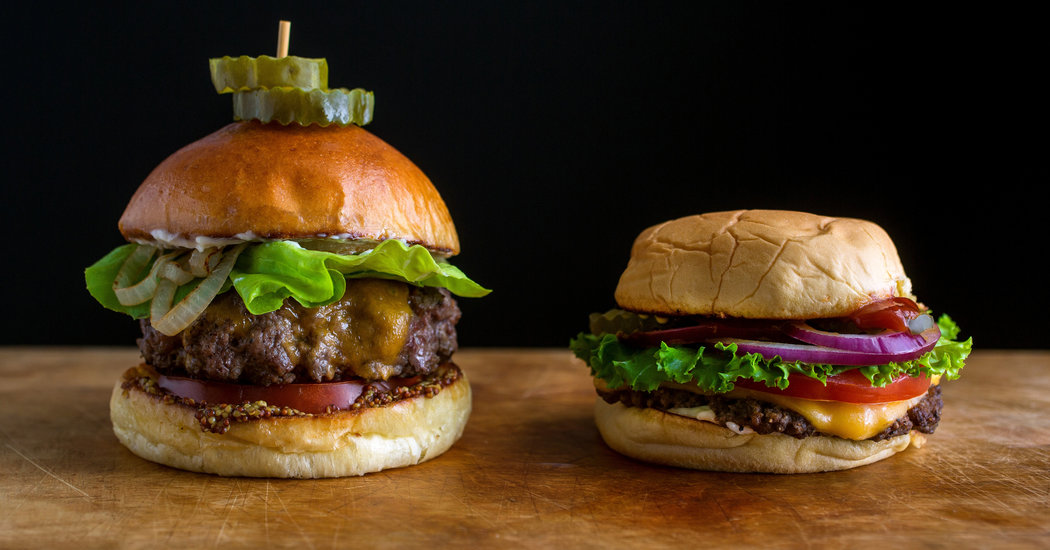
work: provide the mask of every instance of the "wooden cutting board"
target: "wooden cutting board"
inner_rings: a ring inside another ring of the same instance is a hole
[[[139,459],[121,446],[111,432],[108,415],[108,394],[118,374],[138,360],[135,349],[0,348],[0,548],[196,547],[397,548],[427,547],[474,548],[669,548],[763,546],[786,547],[1050,547],[1050,351],[976,351],[959,381],[945,383],[943,421],[926,446],[862,468],[843,472],[786,476],[698,472],[642,464],[609,451],[596,432],[591,415],[594,396],[585,367],[564,350],[463,350],[455,358],[474,384],[474,413],[463,437],[447,454],[422,465],[354,478],[322,480],[280,480],[223,478],[174,470]]]

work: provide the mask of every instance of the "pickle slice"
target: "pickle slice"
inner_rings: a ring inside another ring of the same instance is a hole
[[[282,87],[269,89],[238,92],[234,94],[233,99],[235,120],[258,120],[264,122],[274,121],[287,125],[294,122],[304,126],[312,124],[323,126],[334,124],[345,126],[352,124],[363,126],[371,122],[374,109],[374,96],[372,92],[358,88],[350,90],[344,88],[329,90],[314,89],[310,90],[290,87]]]
[[[209,60],[212,81],[218,94],[260,89],[265,89],[281,87],[296,87],[306,89],[326,89],[328,85],[328,68],[326,60],[289,56],[278,58],[267,56],[252,57],[246,56],[235,57],[225,56],[221,58],[213,58]]]
[[[591,313],[589,317],[589,328],[593,334],[612,333],[629,333],[639,331],[649,331],[667,328],[667,319],[652,315],[640,314],[620,309],[611,309],[603,313]]]

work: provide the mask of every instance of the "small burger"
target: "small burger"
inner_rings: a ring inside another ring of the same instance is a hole
[[[452,361],[460,312],[454,296],[478,297],[488,293],[447,261],[460,250],[458,237],[445,202],[423,172],[391,146],[358,125],[282,124],[243,119],[181,149],[157,166],[133,195],[118,225],[128,244],[118,247],[85,271],[88,290],[103,306],[140,320],[142,363],[127,370],[115,384],[110,405],[114,432],[121,443],[142,458],[181,469],[231,476],[316,478],[356,475],[419,463],[442,454],[460,437],[471,410],[471,390],[466,376]]]
[[[596,423],[605,442],[616,451],[639,460],[694,469],[740,472],[797,473],[847,469],[881,460],[912,446],[920,447],[941,419],[941,381],[957,378],[971,349],[971,340],[958,341],[958,327],[944,314],[935,320],[932,312],[917,302],[894,245],[884,230],[869,221],[786,211],[745,210],[689,216],[647,228],[636,240],[614,295],[619,308],[591,316],[590,331],[573,338],[571,348],[590,368],[598,396],[595,408]]]

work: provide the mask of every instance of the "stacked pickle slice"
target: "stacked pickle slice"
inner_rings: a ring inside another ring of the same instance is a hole
[[[233,93],[234,120],[258,120],[265,123],[276,122],[285,125],[296,123],[304,126],[312,124],[345,126],[352,124],[363,126],[371,122],[374,110],[374,93],[362,89],[328,88],[328,67],[325,59],[306,58],[295,56],[226,57],[209,59],[212,83],[219,94]]]

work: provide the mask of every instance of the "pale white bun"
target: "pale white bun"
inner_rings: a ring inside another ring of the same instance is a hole
[[[352,476],[417,464],[441,455],[461,436],[472,407],[471,387],[464,374],[460,379],[434,396],[409,399],[384,407],[309,417],[282,417],[232,424],[225,434],[202,431],[192,407],[167,403],[136,388],[125,391],[118,380],[111,397],[110,408],[114,432],[121,443],[142,458],[179,469],[228,476],[291,478],[322,478]]]
[[[128,240],[165,246],[201,247],[253,240],[332,238],[374,241],[396,239],[426,247],[445,257],[459,252],[459,239],[444,201],[425,174],[400,152],[361,127],[278,125],[249,121],[233,123],[180,149],[157,166],[133,195],[119,222],[120,231]]]
[[[634,243],[628,265],[620,279],[614,296],[620,307],[634,311],[673,315],[708,315],[766,319],[805,319],[846,316],[869,302],[898,296],[911,297],[911,282],[905,274],[896,249],[886,232],[874,223],[858,219],[829,217],[799,212],[767,210],[740,210],[691,216],[673,220],[645,229]]]
[[[781,434],[739,434],[715,424],[676,415],[649,408],[628,407],[620,403],[610,404],[598,397],[595,407],[595,420],[600,433],[609,447],[622,454],[642,461],[678,467],[712,471],[764,473],[808,473],[849,469],[885,459],[911,446],[920,448],[926,437],[916,431],[881,441],[856,441],[828,436],[812,436],[800,439]]]

